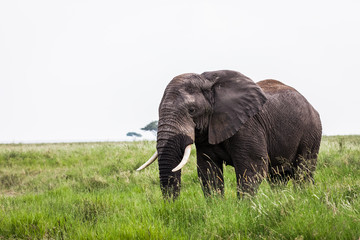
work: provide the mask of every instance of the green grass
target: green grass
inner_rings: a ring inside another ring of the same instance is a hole
[[[0,145],[0,239],[360,239],[360,136],[323,137],[315,179],[316,183],[302,188],[295,187],[291,182],[283,188],[271,189],[266,181],[262,183],[255,197],[241,200],[237,200],[234,168],[225,166],[225,196],[205,199],[197,179],[194,149],[189,163],[183,170],[181,198],[174,202],[167,202],[162,199],[159,184],[157,163],[139,173],[134,170],[151,156],[155,148],[155,142],[113,143],[38,144],[34,145]]]

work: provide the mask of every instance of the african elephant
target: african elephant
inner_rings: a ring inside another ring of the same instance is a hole
[[[254,194],[263,178],[267,178],[271,184],[285,183],[291,178],[296,182],[308,181],[313,182],[313,173],[315,169],[322,133],[322,127],[319,114],[305,98],[295,89],[275,80],[266,80],[255,83],[250,79],[239,72],[227,70],[199,73],[182,74],[174,78],[166,88],[159,107],[159,118],[157,140],[157,151],[139,170],[143,169],[158,158],[161,190],[164,198],[175,198],[179,195],[181,182],[181,169],[188,160],[192,144],[195,143],[197,155],[197,171],[205,196],[224,192],[223,169],[223,164],[230,165],[235,168],[239,198],[245,193]]]

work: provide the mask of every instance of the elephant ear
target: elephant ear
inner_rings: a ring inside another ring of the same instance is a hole
[[[223,71],[206,72],[200,75],[211,82],[212,88],[212,97],[211,101],[213,105],[213,112],[210,119],[208,132],[210,144],[217,144],[229,138],[235,134],[245,122],[258,113],[267,99],[264,93],[259,86],[250,79],[239,72],[225,70]]]

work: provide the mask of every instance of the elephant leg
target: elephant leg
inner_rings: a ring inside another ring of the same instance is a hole
[[[277,166],[275,167],[271,167],[271,169],[269,171],[268,182],[271,188],[274,189],[281,188],[285,187],[290,179],[293,178],[293,171],[292,169],[288,169],[286,170],[281,166]]]
[[[294,166],[294,177],[295,183],[299,184],[307,182],[314,183],[313,173],[314,173],[316,167],[317,157],[318,147],[308,148],[310,147],[304,146],[299,146],[297,158],[295,159]]]
[[[269,159],[267,151],[267,147],[265,137],[261,131],[255,131],[254,129],[256,126],[251,125],[239,131],[242,134],[237,134],[232,140],[229,144],[229,148],[231,152],[231,158],[233,162],[235,170],[237,181],[237,193],[239,198],[241,198],[245,195],[254,195],[256,192],[261,182],[268,174]]]
[[[280,186],[286,186],[289,180],[294,177],[294,172],[292,164],[287,159],[283,158],[278,158],[276,159],[277,165],[275,166],[271,166],[270,164],[269,168],[268,181],[271,187],[272,188]]]
[[[245,197],[243,196],[245,195],[254,195],[263,179],[266,177],[267,164],[266,164],[261,160],[255,162],[255,161],[249,159],[248,161],[254,162],[253,163],[249,165],[240,167],[235,167],[235,169],[237,180],[237,194],[239,198]]]
[[[204,151],[200,149],[197,149],[197,166],[198,176],[201,182],[203,191],[206,197],[219,194],[224,195],[224,189],[223,166],[223,162],[217,159],[214,153]]]

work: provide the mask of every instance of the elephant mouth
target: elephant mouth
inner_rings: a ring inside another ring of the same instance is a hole
[[[180,170],[185,166],[189,159],[191,152],[191,150],[192,144],[191,144],[187,146],[184,151],[183,157],[181,161],[176,167],[172,169],[172,172],[176,172]],[[155,151],[155,152],[149,160],[147,161],[141,166],[136,170],[139,171],[140,171],[144,169],[150,165],[157,160],[158,156],[158,151]]]
[[[188,161],[191,153],[191,149],[192,145],[191,144],[189,145],[185,148],[183,157],[180,163],[173,169],[172,168],[172,172],[176,172],[183,168]]]
[[[158,159],[159,167],[160,187],[162,192],[165,199],[176,199],[180,192],[181,184],[181,169],[188,163],[191,153],[191,149],[193,144],[193,140],[189,137],[180,133],[169,138],[167,138],[164,136],[158,136],[157,149],[150,159],[137,169],[137,171],[140,171],[153,163]]]

